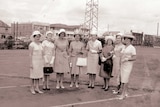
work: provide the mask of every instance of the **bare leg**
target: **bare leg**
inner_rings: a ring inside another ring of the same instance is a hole
[[[58,72],[56,75],[57,82],[56,89],[59,89],[60,87],[60,74]]]
[[[50,88],[49,87],[49,80],[50,76],[48,74],[46,77],[46,87],[49,91]]]
[[[104,90],[107,91],[108,91],[109,87],[109,78],[106,78],[106,82],[105,86],[106,86]]]
[[[94,88],[95,84],[96,74],[92,74],[92,88]]]
[[[104,82],[104,84],[102,88],[103,89],[107,88],[106,87],[106,78],[103,78]]]
[[[32,94],[35,94],[35,79],[31,79],[31,85],[30,89]]]
[[[122,83],[122,92],[119,98],[121,100],[125,98],[125,96],[126,84],[124,83]]]
[[[71,82],[70,87],[73,87],[74,81],[74,74],[71,74]]]
[[[78,82],[79,84],[79,75],[76,75],[76,79],[75,77],[76,81],[75,79],[75,84],[77,88],[79,87]]]
[[[44,75],[43,87],[43,89],[46,89],[46,75]]]
[[[65,88],[63,85],[64,73],[61,73],[60,76],[60,84],[61,88]]]
[[[92,82],[91,84],[92,80],[92,76],[93,75],[89,74],[89,83],[88,88],[91,88]]]
[[[40,91],[39,87],[39,83],[40,79],[36,79],[36,87],[35,91],[39,93],[43,93],[44,92]]]

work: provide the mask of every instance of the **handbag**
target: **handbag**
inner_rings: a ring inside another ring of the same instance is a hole
[[[87,58],[82,58],[81,57],[77,58],[77,60],[76,65],[79,66],[87,66]]]
[[[53,67],[43,67],[43,72],[46,73],[53,73]]]

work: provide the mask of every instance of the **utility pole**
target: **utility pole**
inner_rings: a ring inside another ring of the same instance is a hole
[[[159,34],[159,21],[157,24],[157,37]]]

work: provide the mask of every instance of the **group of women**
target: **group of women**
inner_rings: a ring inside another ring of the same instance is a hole
[[[31,37],[33,38],[33,42],[31,42],[29,46],[30,54],[30,67],[31,89],[31,93],[34,94],[39,93],[43,93],[39,88],[39,82],[43,77],[43,90],[50,90],[49,85],[49,74],[43,73],[43,67],[53,67],[54,71],[56,74],[56,83],[57,81],[56,89],[65,88],[63,84],[64,74],[69,72],[71,75],[71,82],[70,87],[76,86],[74,87],[79,88],[79,77],[80,73],[84,70],[84,66],[78,66],[77,61],[81,58],[86,58],[87,62],[86,69],[89,76],[89,83],[88,88],[95,88],[95,80],[97,74],[104,79],[104,84],[102,88],[106,91],[109,89],[109,81],[111,77],[117,78],[117,89],[113,90],[113,94],[121,93],[118,99],[124,99],[127,95],[127,89],[129,77],[133,67],[133,63],[136,59],[136,50],[132,44],[131,44],[134,39],[134,36],[126,34],[127,35],[116,34],[116,40],[111,36],[105,36],[105,43],[102,47],[102,43],[97,39],[97,34],[94,32],[91,33],[90,38],[86,45],[80,41],[82,36],[78,33],[74,35],[75,40],[69,44],[68,40],[65,38],[66,34],[65,29],[60,29],[58,34],[59,36],[53,43],[52,39],[53,33],[50,31],[46,32],[46,39],[41,44],[40,40],[41,34],[39,31],[34,31]],[[123,39],[123,44],[122,42]]]

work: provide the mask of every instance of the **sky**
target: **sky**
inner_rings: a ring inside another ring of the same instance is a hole
[[[119,31],[123,33],[128,32],[132,30],[136,32],[143,32],[146,34],[157,34],[157,25],[160,21],[160,0],[99,0],[98,21],[98,28],[99,34],[103,34],[106,31]],[[40,22],[38,21],[52,24],[57,23],[61,23],[71,25],[77,25],[82,24],[84,23],[85,15],[86,1],[89,1],[87,0],[0,0],[0,19],[10,25],[13,21],[21,23],[22,22],[34,22],[32,21]]]

